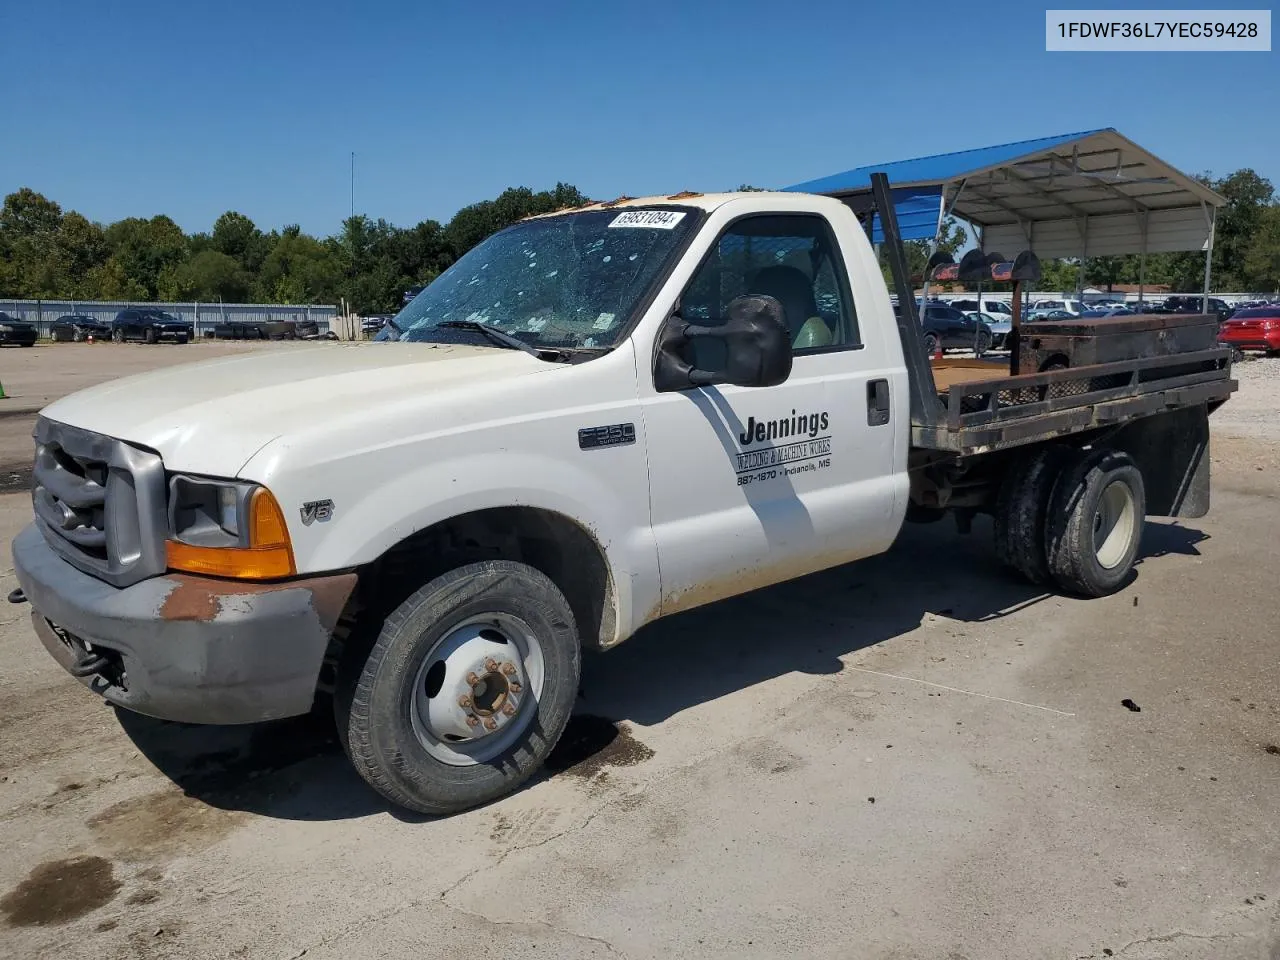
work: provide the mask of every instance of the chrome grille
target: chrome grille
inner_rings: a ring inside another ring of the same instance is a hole
[[[49,544],[73,565],[116,586],[125,586],[164,571],[164,544],[166,524],[164,470],[160,456],[106,436],[43,418],[38,419],[35,431],[36,448],[32,494],[36,520]]]

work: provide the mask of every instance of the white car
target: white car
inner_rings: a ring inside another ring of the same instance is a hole
[[[1031,304],[1031,312],[1038,312],[1060,310],[1078,317],[1086,308],[1082,301],[1074,299],[1043,299]]]

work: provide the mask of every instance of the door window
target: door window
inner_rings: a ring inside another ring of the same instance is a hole
[[[738,220],[723,232],[682,295],[679,312],[684,321],[701,325],[724,324],[729,303],[743,295],[770,295],[781,303],[796,355],[860,347],[859,331],[844,263],[829,225],[822,217],[811,215],[760,215]],[[702,338],[692,342],[687,359],[701,370],[719,370],[724,364],[724,343]]]

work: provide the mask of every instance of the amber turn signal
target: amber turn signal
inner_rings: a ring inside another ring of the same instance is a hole
[[[167,565],[170,570],[237,579],[260,580],[276,579],[295,575],[296,569],[289,536],[282,511],[272,494],[264,487],[253,492],[249,505],[249,519],[247,527],[250,545],[246,547],[209,547],[192,545],[173,540],[166,541]]]

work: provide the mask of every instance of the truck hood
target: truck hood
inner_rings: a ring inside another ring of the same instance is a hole
[[[326,416],[366,408],[374,418],[382,407],[413,401],[472,383],[481,384],[552,371],[557,367],[522,351],[467,345],[384,343],[326,343],[212,359],[119,379],[74,393],[43,408],[43,416],[153,449],[164,458],[167,468],[212,475],[234,476],[254,454],[276,438],[316,424]]]

